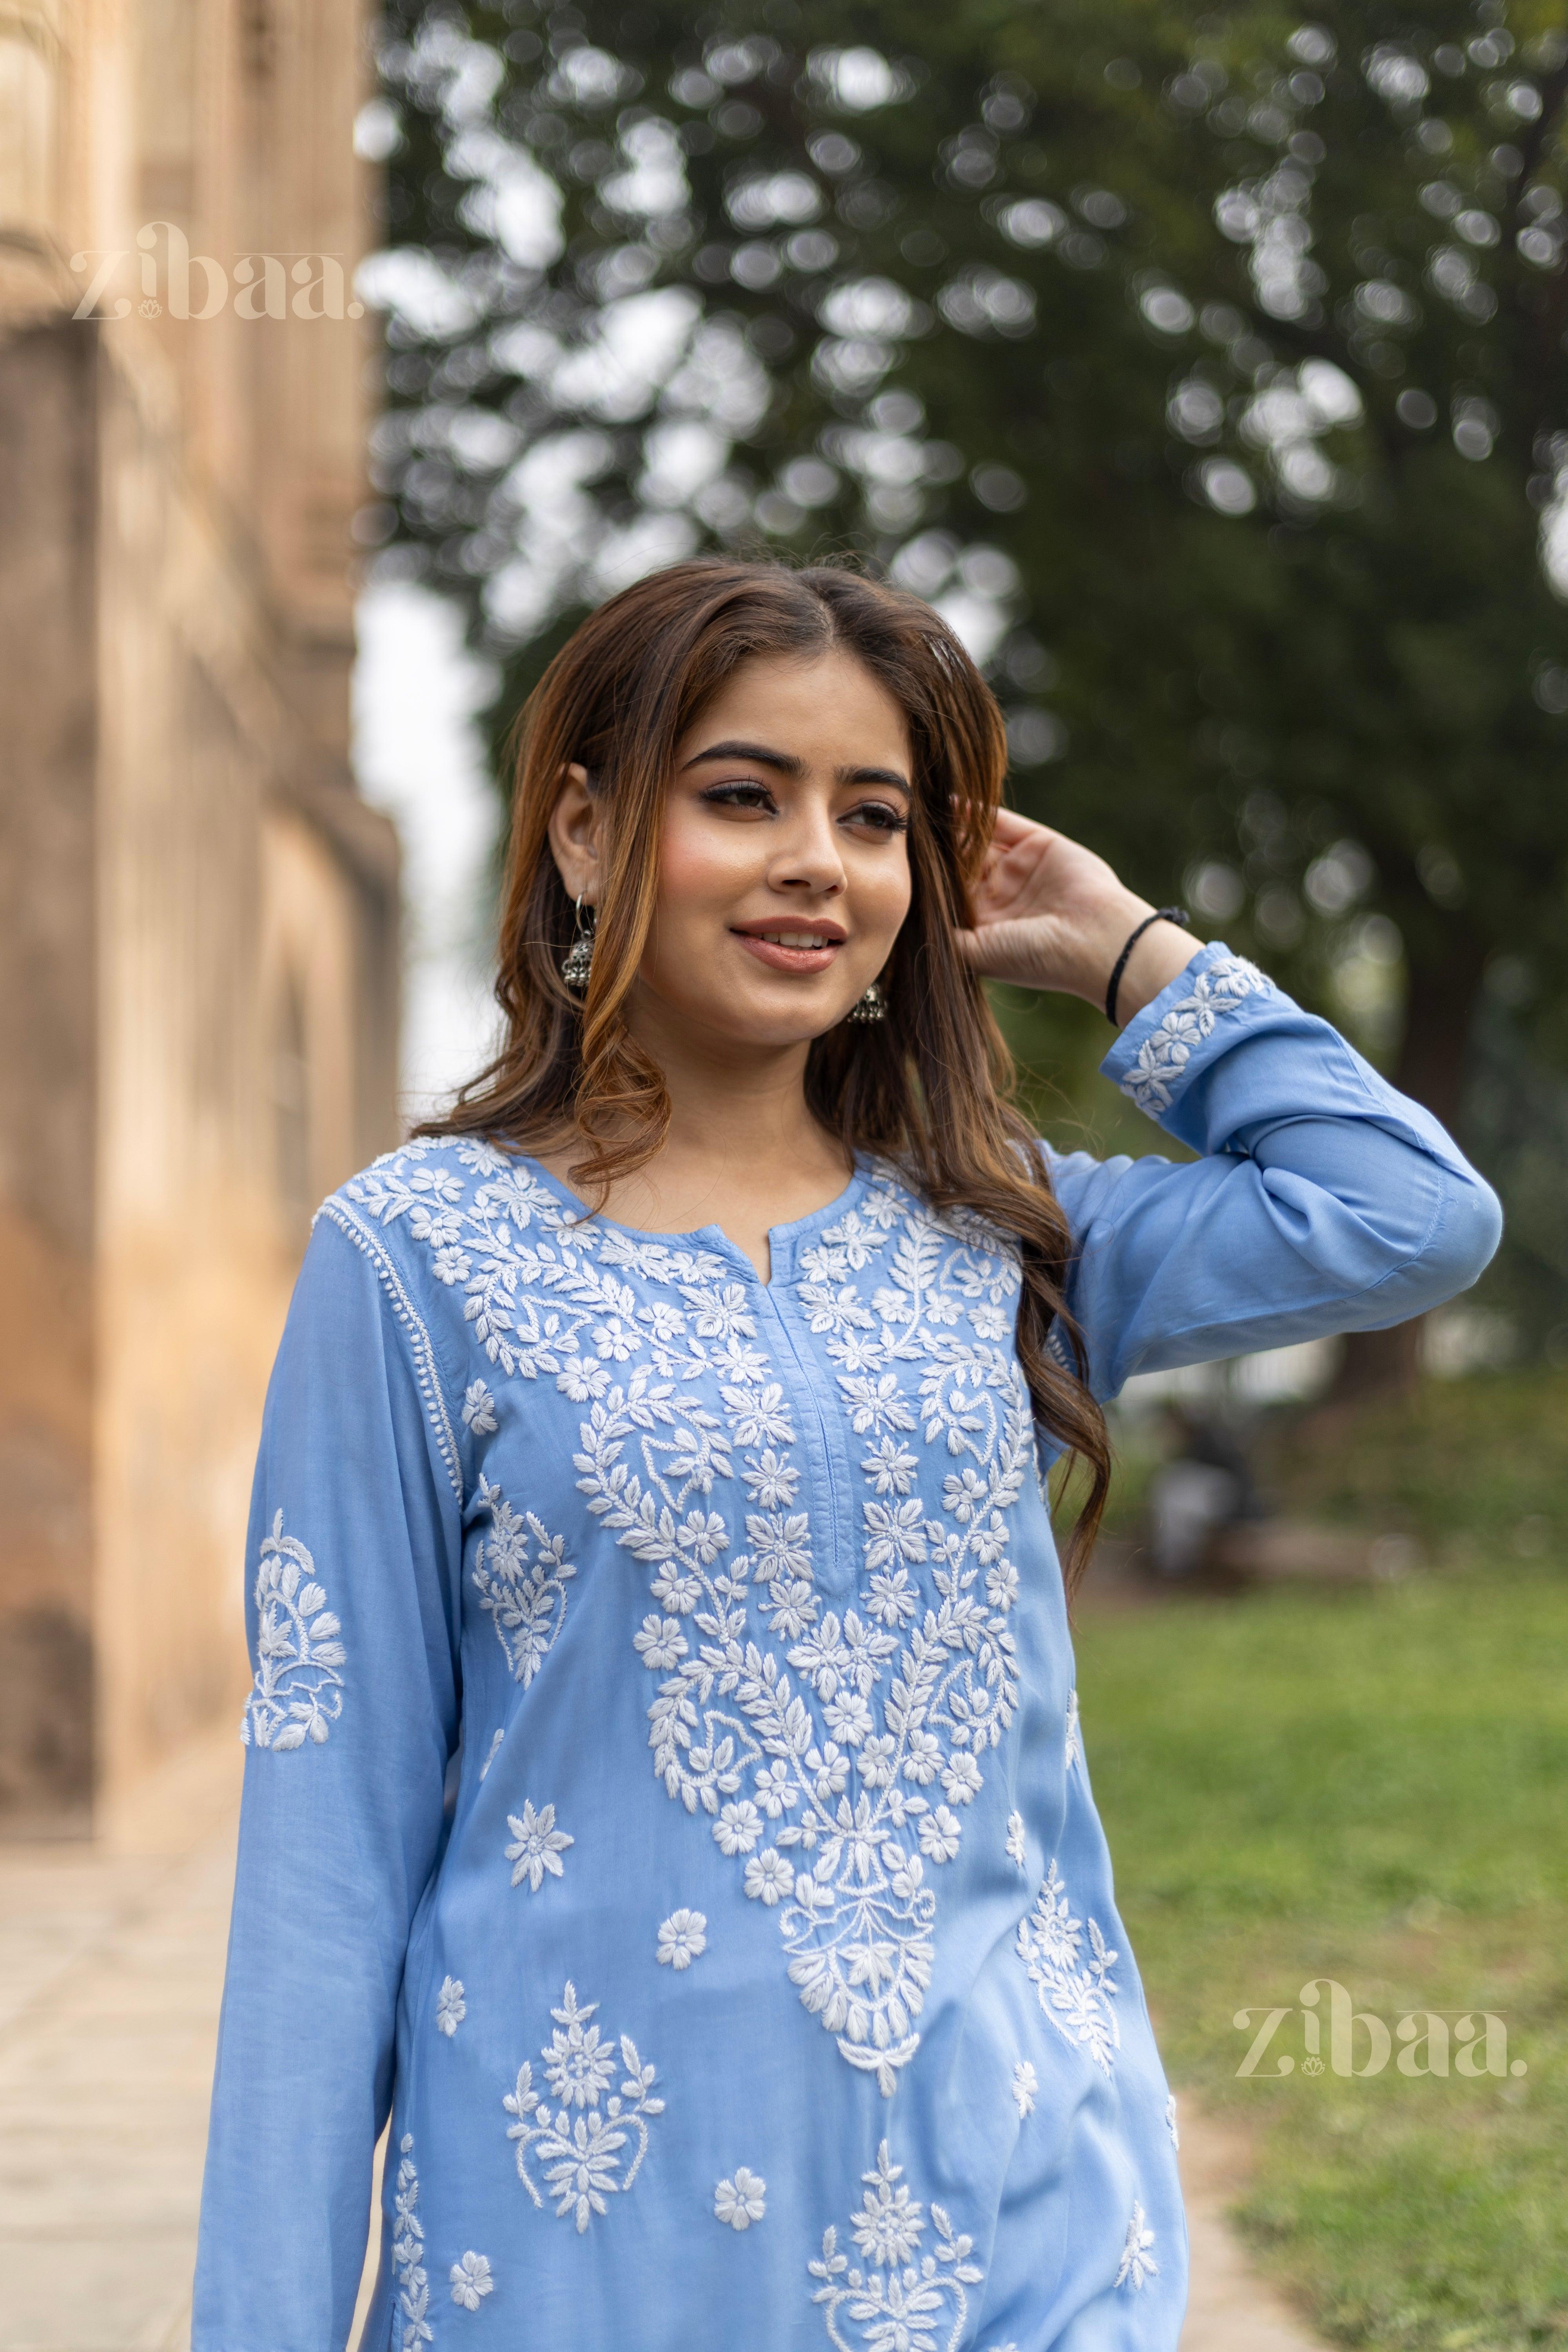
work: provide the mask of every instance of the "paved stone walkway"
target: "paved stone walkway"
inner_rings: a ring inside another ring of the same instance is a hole
[[[212,2062],[222,1983],[241,1750],[229,1733],[183,1756],[90,1845],[0,1845],[0,2352],[187,2352],[189,2300]],[[1322,2352],[1282,2303],[1249,2272],[1222,2214],[1246,2177],[1246,2142],[1197,2113],[1189,2098],[1181,2102],[1182,2162],[1193,2248],[1193,2289],[1181,2352]]]

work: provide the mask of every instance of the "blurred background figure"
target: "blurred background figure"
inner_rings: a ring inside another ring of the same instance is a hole
[[[1210,1564],[1212,1539],[1218,1532],[1264,1516],[1247,1453],[1239,1437],[1215,1412],[1174,1402],[1162,1414],[1165,1456],[1150,1478],[1148,1493],[1149,1549],[1155,1575],[1171,1579],[1189,1577]]]
[[[392,825],[358,798],[347,763],[353,631],[350,520],[361,500],[370,347],[351,278],[368,231],[368,175],[351,148],[365,65],[359,18],[347,4],[289,12],[204,0],[59,10],[25,0],[0,22],[0,992],[5,1009],[0,1129],[0,1832],[74,1830],[237,1698],[246,1676],[240,1601],[245,1515],[261,1394],[311,1210],[327,1189],[396,1136],[397,849]]]

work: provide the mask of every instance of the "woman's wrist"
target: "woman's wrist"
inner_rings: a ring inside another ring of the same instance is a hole
[[[1185,969],[1201,946],[1184,928],[1163,917],[1156,917],[1133,942],[1117,984],[1114,1012],[1115,1026],[1123,1028]],[[1142,914],[1128,933],[1146,919]]]

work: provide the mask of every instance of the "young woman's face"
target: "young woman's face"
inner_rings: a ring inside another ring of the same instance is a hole
[[[914,782],[908,730],[900,708],[858,661],[840,652],[805,661],[758,656],[738,667],[677,747],[667,807],[656,914],[634,996],[661,1025],[670,1015],[731,1040],[775,1047],[812,1040],[840,1022],[885,965],[911,899],[907,830]]]

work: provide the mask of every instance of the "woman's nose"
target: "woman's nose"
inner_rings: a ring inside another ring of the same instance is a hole
[[[786,837],[779,841],[770,866],[769,881],[775,887],[831,893],[843,890],[847,879],[837,835],[827,812],[801,811],[790,824]]]

